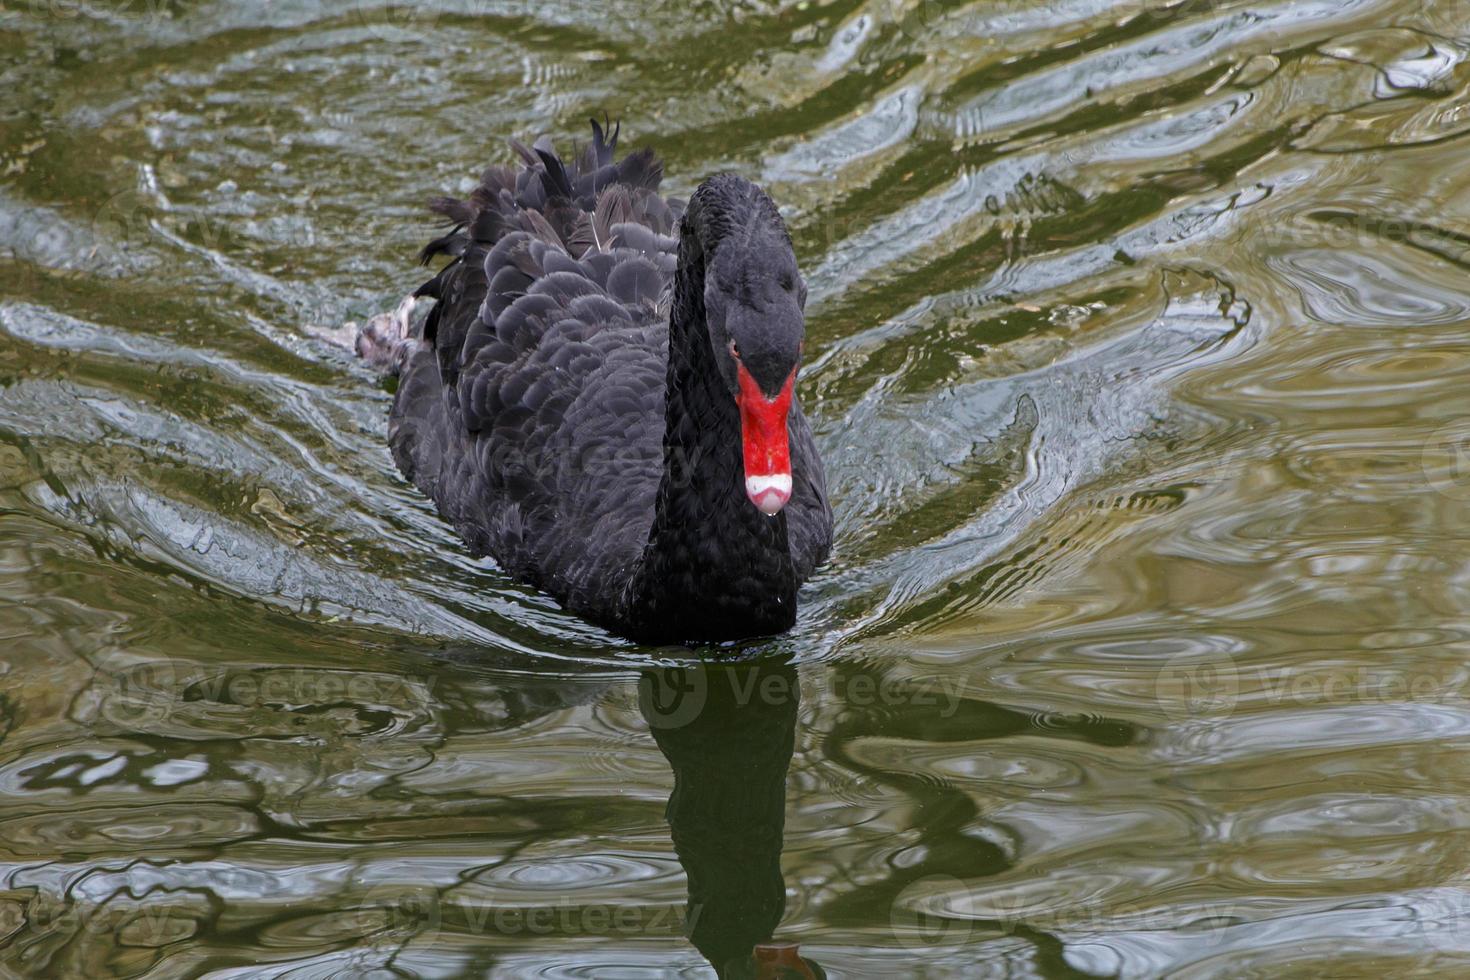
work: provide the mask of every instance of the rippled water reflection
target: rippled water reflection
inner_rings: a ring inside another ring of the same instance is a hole
[[[1470,10],[1450,0],[1082,0],[653,2],[42,2],[0,11],[0,973],[42,976],[706,976],[768,939],[794,944],[829,976],[1448,977],[1470,965],[1470,879],[1465,862],[1470,606],[1470,278]],[[473,559],[393,469],[383,444],[388,394],[315,332],[384,309],[418,281],[410,257],[432,229],[420,203],[506,156],[502,136],[575,135],[604,108],[664,156],[674,192],[723,167],[764,181],[784,207],[811,290],[806,402],[828,462],[840,533],[833,565],[808,588],[798,628],[724,666],[613,640]]]

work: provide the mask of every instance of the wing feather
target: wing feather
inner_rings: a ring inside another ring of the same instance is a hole
[[[673,275],[677,243],[670,235],[683,208],[657,195],[663,167],[649,150],[614,158],[620,128],[592,122],[592,142],[564,158],[544,136],[530,146],[511,139],[520,167],[489,166],[467,200],[436,198],[430,208],[454,224],[422,251],[426,261],[445,254],[453,261],[419,291],[434,298],[432,350],[413,357],[402,373],[392,416],[391,440],[396,460],[476,550],[494,555],[508,571],[550,590],[584,615],[608,615],[606,589],[592,587],[630,568],[646,541],[662,466],[663,396],[668,327],[657,315],[656,302]],[[608,544],[592,554],[584,545],[590,532]],[[604,492],[615,478],[618,493]]]

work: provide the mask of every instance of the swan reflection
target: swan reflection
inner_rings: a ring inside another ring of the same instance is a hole
[[[785,662],[766,662],[668,667],[646,671],[640,679],[640,709],[676,780],[665,811],[675,850],[688,879],[688,938],[722,977],[755,977],[759,980],[824,976],[819,966],[801,957],[794,944],[773,941],[785,908],[786,894],[781,869],[787,772],[791,761],[800,694],[796,670]]]

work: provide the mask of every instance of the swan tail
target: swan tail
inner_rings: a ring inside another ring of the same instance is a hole
[[[452,228],[425,245],[418,257],[426,265],[439,255],[460,258],[476,243],[490,247],[511,232],[525,231],[578,257],[597,244],[589,222],[605,189],[620,184],[637,203],[654,229],[665,234],[672,233],[679,217],[676,209],[670,209],[656,193],[663,176],[663,164],[649,147],[615,158],[621,124],[601,124],[592,119],[592,141],[568,155],[559,154],[550,138],[542,136],[530,147],[515,139],[507,141],[520,159],[520,169],[504,166],[488,167],[467,200],[439,196],[429,202],[430,210],[444,217]]]

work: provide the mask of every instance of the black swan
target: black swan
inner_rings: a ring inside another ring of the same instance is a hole
[[[358,354],[399,377],[388,430],[393,455],[400,470],[433,500],[475,553],[493,556],[507,572],[546,591],[575,613],[635,640],[658,643],[724,641],[783,632],[794,623],[798,587],[828,555],[833,531],[822,464],[793,390],[803,349],[805,289],[783,221],[769,196],[741,176],[720,173],[701,184],[686,204],[657,194],[663,166],[647,148],[614,160],[617,135],[594,123],[591,144],[564,161],[545,137],[530,147],[511,141],[525,166],[488,168],[467,201],[439,198],[431,206],[455,227],[423,248],[422,261],[449,254],[452,261],[394,312],[371,319],[356,337]],[[413,298],[437,300],[419,329],[409,326]]]

